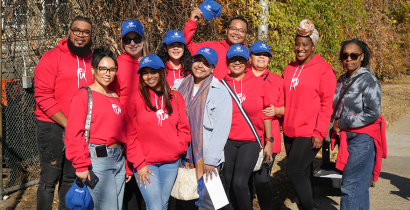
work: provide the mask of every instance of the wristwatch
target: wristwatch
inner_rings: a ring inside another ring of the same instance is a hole
[[[268,138],[266,138],[266,140],[271,142],[272,144],[274,140],[274,138],[272,137]]]

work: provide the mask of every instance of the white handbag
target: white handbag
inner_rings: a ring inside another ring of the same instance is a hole
[[[178,174],[171,192],[171,196],[179,200],[183,200],[186,201],[190,200],[197,199],[199,198],[199,194],[197,192],[197,186],[196,169],[184,168],[180,167],[179,169],[178,167]]]

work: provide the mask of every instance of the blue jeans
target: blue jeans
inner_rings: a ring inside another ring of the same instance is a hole
[[[99,179],[98,183],[93,187],[87,186],[93,199],[94,205],[94,210],[104,210],[102,209],[111,210],[121,210],[122,208],[124,190],[126,170],[125,172],[125,159],[123,155],[123,146],[119,146],[115,148],[107,148],[108,157],[96,157],[95,150],[95,146],[98,146],[93,144],[89,144],[89,148],[91,160],[92,164],[91,164],[90,168]]]
[[[344,168],[343,173],[341,188],[341,199],[340,210],[367,210],[370,208],[369,193],[369,183],[371,178],[375,160],[375,147],[373,138],[372,138],[366,134],[361,134],[356,137],[348,141],[347,144],[349,155],[347,163]]]
[[[151,181],[152,185],[150,185],[146,180],[146,190],[143,183],[141,187],[139,182],[138,186],[145,201],[147,210],[166,210],[168,207],[168,202],[171,192],[173,186],[177,175],[180,164],[179,158],[172,162],[154,165],[146,165],[152,172],[154,176],[148,173],[148,175]],[[138,171],[134,170],[135,177],[137,177],[137,172]]]

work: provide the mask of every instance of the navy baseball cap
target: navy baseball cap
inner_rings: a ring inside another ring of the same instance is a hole
[[[248,49],[244,46],[239,44],[235,44],[230,47],[227,52],[226,57],[229,59],[236,56],[240,56],[246,59],[247,60],[249,60],[249,54]]]
[[[221,6],[216,2],[212,0],[205,0],[199,7],[199,8],[202,12],[202,16],[204,16],[208,21],[212,19],[214,17],[220,17],[221,13]]]
[[[270,52],[270,48],[266,43],[259,41],[255,42],[254,42],[250,48],[250,53],[259,53],[264,52],[268,53],[272,58],[272,54]]]
[[[157,70],[161,68],[165,68],[163,61],[155,54],[150,54],[142,58],[139,64],[139,68],[137,72],[137,74],[140,74],[141,69],[145,67],[149,67]]]
[[[121,29],[121,36],[124,37],[127,33],[131,32],[135,32],[139,34],[140,36],[144,36],[144,30],[142,25],[140,21],[132,20],[128,20],[123,23],[122,22]]]
[[[168,30],[164,36],[163,40],[163,44],[165,43],[167,45],[177,42],[178,42],[182,43],[186,45],[185,37],[183,33],[181,31],[177,30]]]
[[[206,58],[208,62],[216,67],[218,60],[218,55],[216,51],[211,48],[207,47],[201,47],[193,57],[197,56],[198,55],[202,55]]]

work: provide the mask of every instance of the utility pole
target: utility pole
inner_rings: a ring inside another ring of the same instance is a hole
[[[268,19],[267,13],[269,10],[269,5],[268,5],[266,0],[260,0],[259,3],[260,4],[262,8],[259,14],[259,18],[261,21],[261,23],[258,28],[258,38],[259,40],[263,40],[267,39],[268,35],[268,23],[267,25]]]

